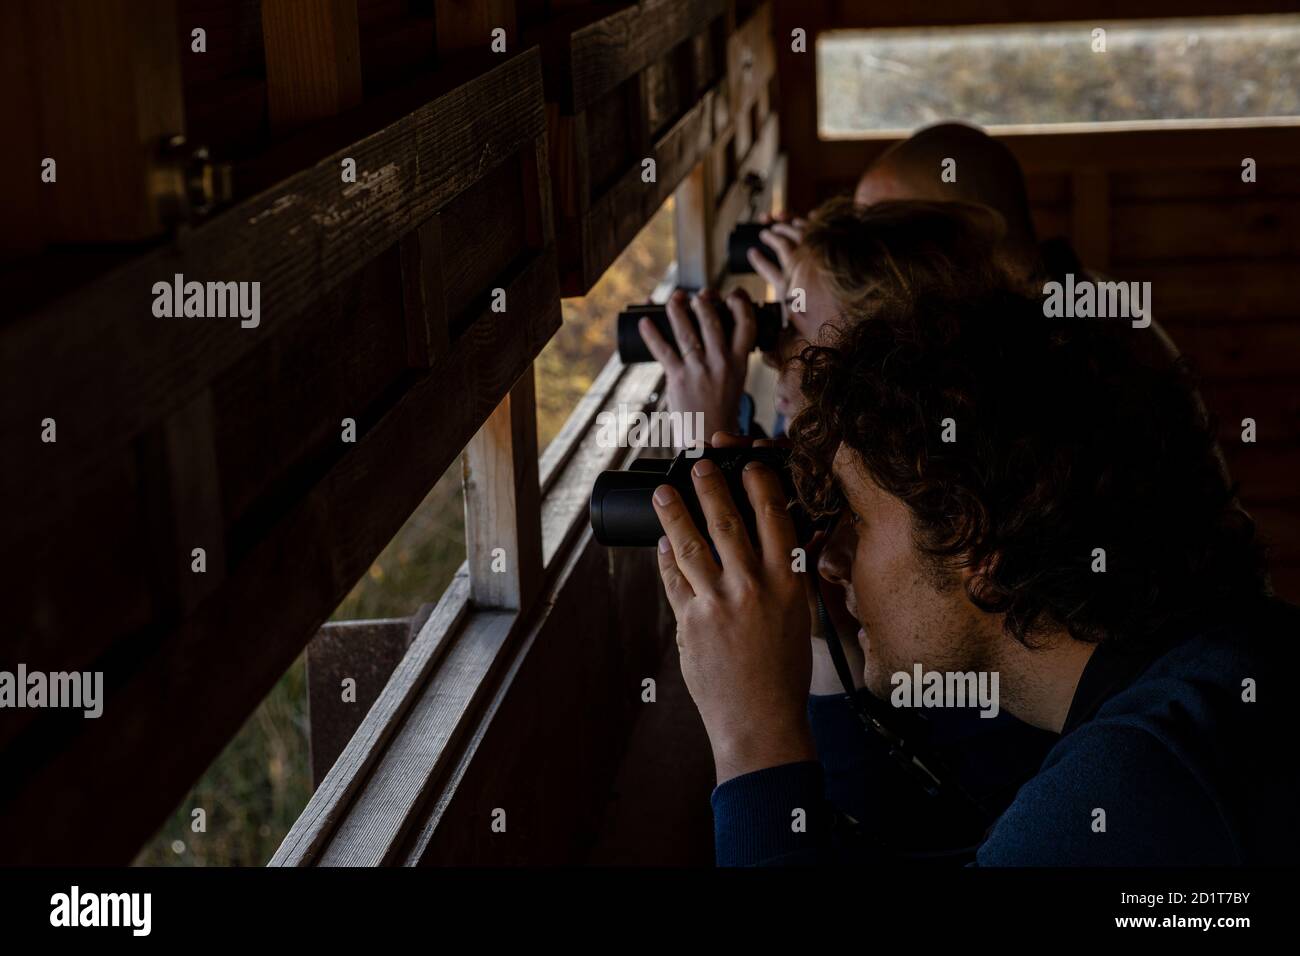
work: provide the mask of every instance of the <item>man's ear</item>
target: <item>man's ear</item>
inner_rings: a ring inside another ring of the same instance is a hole
[[[991,554],[977,561],[968,558],[961,566],[960,575],[964,590],[975,605],[983,610],[989,610],[997,604],[1001,589],[996,582],[996,573],[999,559],[997,554]]]

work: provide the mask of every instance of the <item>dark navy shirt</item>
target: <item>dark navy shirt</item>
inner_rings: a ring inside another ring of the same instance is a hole
[[[1300,850],[1296,810],[1300,805],[1300,777],[1292,705],[1300,639],[1300,611],[1275,600],[1260,600],[1227,615],[1203,619],[1135,654],[1101,643],[1085,668],[1061,734],[977,848],[977,865],[1104,865],[1295,864]],[[881,784],[863,736],[823,725],[822,717],[839,718],[824,699],[809,705],[822,761],[782,765],[732,779],[714,790],[716,860],[722,865],[796,864],[876,861],[880,847],[843,821],[850,805],[869,817],[895,813],[888,800],[867,796],[855,802],[853,776],[861,771],[863,794]],[[890,822],[870,818],[865,823],[887,831]]]

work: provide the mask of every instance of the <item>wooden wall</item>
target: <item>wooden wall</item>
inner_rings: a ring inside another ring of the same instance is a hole
[[[670,632],[647,555],[605,553],[586,530],[586,499],[596,473],[628,457],[594,442],[591,423],[606,402],[652,405],[661,387],[657,368],[611,365],[544,459],[538,460],[531,362],[560,324],[560,279],[584,291],[701,162],[722,164],[706,247],[738,216],[728,177],[744,166],[765,174],[775,159],[775,119],[764,97],[774,57],[760,49],[768,5],[668,0],[591,5],[552,0],[152,0],[147,4],[24,1],[4,14],[7,77],[34,90],[38,66],[20,41],[36,38],[52,98],[8,119],[33,130],[31,156],[57,153],[60,179],[30,201],[32,170],[0,185],[28,240],[3,249],[0,373],[13,392],[0,411],[0,437],[24,465],[0,471],[7,602],[14,619],[0,667],[103,671],[108,691],[101,719],[30,710],[0,714],[0,855],[6,863],[124,863],[221,749],[449,464],[463,461],[468,559],[455,583],[405,626],[366,629],[373,667],[392,674],[359,724],[337,725],[316,756],[330,771],[276,860],[296,863],[575,860],[587,852],[638,707],[641,679],[657,673]],[[188,281],[260,282],[260,322],[155,316],[154,284],[180,274]],[[487,802],[516,808],[515,843],[467,834]],[[230,182],[210,210],[194,183]],[[56,421],[57,442],[41,442],[44,420]],[[491,568],[496,548],[506,549],[507,574]],[[206,30],[206,52],[191,49],[195,28]],[[490,49],[495,29],[505,29],[506,51]],[[657,176],[643,179],[641,159],[655,158]],[[342,178],[344,160],[356,160],[356,182]]]
[[[6,862],[124,862],[147,838],[263,697],[440,475],[471,445],[486,469],[475,481],[478,515],[514,499],[534,502],[501,536],[516,582],[537,582],[540,557],[535,420],[508,407],[531,408],[531,361],[560,324],[540,54],[535,50],[490,54],[489,39],[444,29],[423,56],[438,66],[390,91],[368,89],[361,17],[354,1],[263,0],[258,25],[244,3],[166,11],[176,33],[107,33],[110,60],[156,64],[154,81],[181,99],[261,62],[265,118],[238,135],[249,151],[235,162],[237,193],[231,206],[176,228],[141,218],[122,233],[110,203],[149,207],[149,195],[111,192],[82,168],[92,155],[134,181],[150,181],[159,159],[136,143],[98,138],[144,108],[138,95],[85,101],[98,122],[73,123],[41,145],[60,156],[60,181],[96,211],[97,232],[55,218],[44,234],[54,244],[36,260],[12,260],[0,282],[19,311],[1,327],[0,372],[8,387],[0,433],[25,466],[3,471],[5,555],[6,604],[14,618],[1,657],[7,669],[103,671],[107,691],[103,717],[93,721],[55,711],[7,710],[1,716],[0,840]],[[245,329],[237,318],[157,318],[153,284],[180,274],[187,280],[260,282],[260,322]],[[76,109],[76,85],[99,74],[71,69],[96,24],[79,0],[27,11],[53,62],[68,68],[67,110]],[[212,23],[210,75],[173,54],[191,14]],[[87,247],[82,240],[137,240],[153,232],[152,243]],[[40,441],[45,419],[56,421],[57,442]],[[513,25],[513,7],[501,6],[492,22]],[[505,407],[509,428],[483,430]],[[342,177],[344,159],[356,160],[356,182]],[[497,289],[505,292],[506,311],[491,308]]]

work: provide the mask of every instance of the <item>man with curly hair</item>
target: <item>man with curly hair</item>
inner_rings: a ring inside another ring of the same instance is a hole
[[[1112,328],[1043,316],[1042,301],[1008,284],[978,293],[875,302],[870,321],[850,322],[801,356],[804,407],[792,425],[794,476],[806,506],[840,519],[821,574],[850,594],[867,687],[884,699],[912,674],[996,675],[1000,709],[1060,738],[977,849],[979,865],[1152,865],[1277,863],[1295,860],[1300,779],[1278,736],[1289,726],[1284,685],[1293,676],[1300,614],[1268,596],[1252,525],[1233,503],[1203,412],[1181,367],[1143,362]],[[759,464],[744,472],[744,487],[757,515],[757,540],[750,541],[716,466],[702,459],[693,475],[717,558],[671,487],[656,490],[656,509],[667,534],[658,547],[661,575],[677,618],[683,673],[713,746],[718,782],[713,798],[717,857],[721,864],[801,863],[872,857],[876,848],[853,839],[828,803],[806,708],[811,662],[804,579],[789,558],[797,543],[780,480]]]

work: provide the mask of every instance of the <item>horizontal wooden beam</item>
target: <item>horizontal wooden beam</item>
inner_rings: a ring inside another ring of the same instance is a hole
[[[275,334],[284,324],[392,246],[507,157],[531,146],[545,131],[539,59],[535,51],[523,54],[344,145],[338,144],[306,169],[299,168],[260,194],[213,218],[180,241],[138,258],[99,281],[14,322],[1,332],[0,380],[26,383],[0,409],[0,437],[21,448],[34,423],[51,416],[66,426],[67,443],[59,446],[62,469],[72,469],[75,452],[110,434],[127,440],[187,401],[198,388]],[[153,285],[179,274],[194,281],[261,281],[260,326],[242,329],[238,320],[159,319],[152,315]],[[34,490],[28,476],[0,469],[0,494],[26,498]],[[55,374],[32,376],[26,370],[34,355],[60,355]],[[341,182],[341,160],[356,159],[357,183]],[[303,160],[302,150],[280,151],[274,165]],[[378,103],[364,111],[367,117],[386,112]]]
[[[644,181],[640,162],[630,168],[605,192],[594,199],[577,223],[582,271],[578,287],[565,289],[567,294],[584,295],[657,211],[700,159],[705,155],[712,140],[712,113],[714,98],[721,94],[721,89],[713,89],[686,111],[654,145],[650,153],[656,164],[656,181],[648,184]]]
[[[569,39],[570,65],[570,88],[561,95],[561,101],[569,113],[581,111],[622,82],[638,73],[707,26],[709,22],[723,15],[726,9],[726,0],[641,0],[609,16],[578,29]]]

